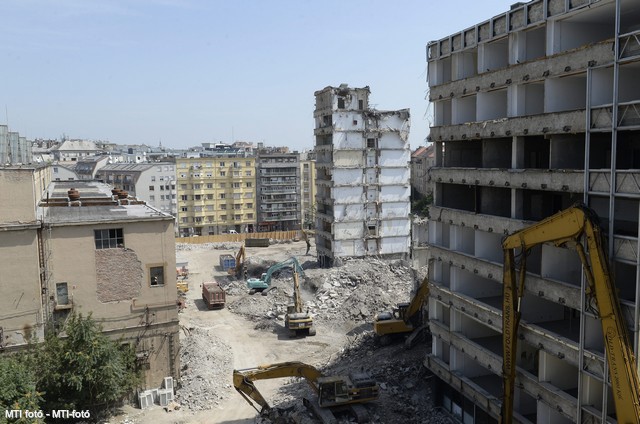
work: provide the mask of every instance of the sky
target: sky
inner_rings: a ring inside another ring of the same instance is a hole
[[[429,41],[441,39],[507,11],[513,0],[406,0],[394,1],[368,0],[0,0],[0,123],[28,138],[105,140],[118,144],[142,144],[180,149],[196,146],[206,142],[264,142],[266,146],[284,146],[301,151],[314,148],[314,91],[346,83],[352,87],[370,86],[370,106],[380,110],[411,109],[410,145],[412,149],[425,145],[434,112],[428,102],[426,46]]]

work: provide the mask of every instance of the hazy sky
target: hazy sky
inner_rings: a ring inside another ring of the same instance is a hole
[[[371,87],[370,103],[379,110],[411,109],[411,149],[424,145],[433,112],[425,98],[427,91],[426,44],[469,27],[508,10],[512,0],[404,0],[396,1],[362,0],[0,0],[0,123],[28,138],[83,138],[121,143],[185,148],[205,142],[251,141],[300,150],[313,147],[314,91],[347,82],[351,87]]]

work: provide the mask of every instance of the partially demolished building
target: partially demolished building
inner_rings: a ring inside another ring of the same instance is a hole
[[[315,109],[316,197],[316,245],[318,260],[322,266],[331,266],[335,260],[346,257],[382,256],[387,257],[408,257],[410,242],[410,150],[408,140],[410,118],[409,109],[393,111],[380,111],[369,108],[369,87],[351,88],[344,84],[339,87],[328,87],[315,93],[316,104]]]
[[[640,208],[640,5],[635,0],[536,0],[513,5],[507,12],[427,45],[429,96],[436,116],[429,135],[436,149],[436,164],[429,177],[434,189],[434,204],[430,211],[429,241],[432,261],[429,309],[433,346],[425,364],[438,376],[440,404],[466,422],[495,422],[500,415],[502,362],[501,328],[502,294],[502,237],[582,200],[598,213],[608,239],[608,251],[636,356],[638,352],[640,311],[639,220]],[[544,245],[532,250],[527,259],[529,275],[522,307],[515,401],[515,420],[522,422],[557,423],[587,423],[616,422],[600,323],[588,306],[579,258],[573,250]]]

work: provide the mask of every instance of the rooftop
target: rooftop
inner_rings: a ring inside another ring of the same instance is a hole
[[[54,225],[59,224],[68,224],[125,221],[156,220],[174,220],[171,215],[158,210],[131,196],[127,192],[114,193],[111,186],[97,181],[77,181],[70,181],[52,182],[49,186],[46,194],[39,204],[37,214],[46,223]]]

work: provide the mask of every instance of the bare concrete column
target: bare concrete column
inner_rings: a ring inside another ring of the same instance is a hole
[[[439,141],[434,142],[435,148],[435,166],[438,167],[442,167],[443,165],[443,142]]]
[[[523,169],[524,167],[525,156],[524,155],[525,148],[524,147],[525,137],[514,136],[512,143],[512,169]]]
[[[514,136],[512,139],[512,160],[511,167],[514,169],[524,169],[524,150],[525,138],[523,137]],[[511,217],[515,219],[523,219],[523,191],[520,189],[511,189]]]

